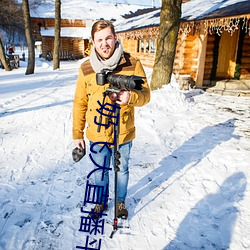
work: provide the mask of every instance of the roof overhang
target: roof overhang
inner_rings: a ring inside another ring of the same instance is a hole
[[[62,27],[60,36],[63,37],[75,38],[88,39],[91,37],[91,28],[81,27]],[[55,28],[50,27],[48,28],[41,28],[40,32],[41,34],[41,36],[52,37],[54,37]]]

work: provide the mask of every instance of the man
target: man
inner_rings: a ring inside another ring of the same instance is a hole
[[[150,91],[143,68],[140,62],[124,52],[121,44],[118,40],[112,22],[101,20],[95,23],[92,27],[91,35],[93,43],[93,48],[89,59],[82,64],[79,71],[73,106],[73,139],[76,147],[85,147],[84,134],[85,125],[87,122],[86,136],[90,142],[90,146],[95,146],[95,150],[99,154],[92,154],[92,162],[95,162],[93,172],[96,186],[103,186],[105,194],[108,194],[109,175],[110,163],[113,153],[114,137],[113,126],[110,122],[110,117],[105,109],[102,124],[106,124],[106,126],[101,126],[100,132],[97,132],[98,125],[96,121],[98,121],[100,114],[100,105],[103,99],[103,94],[110,84],[98,85],[96,81],[96,74],[101,73],[104,69],[112,72],[112,74],[119,74],[129,76],[133,75],[143,77],[142,90],[132,89],[122,89],[118,94],[116,103],[120,105],[120,116],[119,151],[121,155],[118,176],[117,211],[117,217],[128,217],[128,212],[125,203],[127,193],[128,179],[129,175],[128,164],[132,142],[135,137],[134,114],[134,106],[142,106],[149,102],[150,98]],[[99,217],[95,215],[107,209],[107,196],[103,197],[98,193],[99,204],[95,204],[94,213],[89,216]],[[103,170],[97,169],[97,164],[102,165],[105,158],[105,166]],[[102,147],[101,142],[105,142],[109,144],[110,148]],[[106,103],[113,104],[109,97],[105,98]],[[98,141],[101,145],[95,145]]]

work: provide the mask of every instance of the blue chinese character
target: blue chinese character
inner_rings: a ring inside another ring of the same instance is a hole
[[[99,248],[92,248],[88,247],[88,245],[92,245],[97,243],[97,240],[93,240],[92,242],[89,242],[89,236],[87,236],[86,243],[84,247],[80,246],[76,246],[76,248],[80,249],[89,250],[100,250],[101,248],[101,239],[99,239],[99,245],[97,247]]]
[[[84,232],[90,232],[91,226],[91,222],[92,218],[90,217],[85,217],[81,216],[81,220],[80,227],[79,231]],[[83,211],[81,212],[86,212],[84,211]],[[82,220],[84,219],[85,221]],[[82,208],[81,209],[82,211]],[[83,223],[84,222],[86,223]]]
[[[104,219],[100,219],[103,215],[107,216],[107,214],[104,214],[102,210],[100,211],[102,212],[98,213],[94,212],[94,209],[92,209],[91,214],[92,212],[92,216],[91,217],[87,217],[81,216],[81,220],[80,227],[79,231],[83,232],[87,232],[91,234],[94,233],[94,235],[99,234],[103,234],[104,232],[104,225],[105,221]],[[81,208],[81,212],[87,213],[91,213],[88,211],[83,211]],[[97,219],[96,217],[97,213],[99,216]]]
[[[110,118],[114,118],[114,122],[110,119],[108,120],[108,124],[103,124],[99,122],[96,121],[97,117],[96,115],[94,118],[94,122],[97,126],[98,125],[109,127],[111,125],[109,124],[118,125],[119,118],[119,114],[115,115],[111,115],[111,113],[115,113],[116,111],[116,109],[120,109],[120,108],[116,103],[114,104],[105,103],[103,106],[98,100],[98,104],[99,104],[101,108],[100,109],[96,109],[98,113],[102,116],[102,115]],[[104,113],[103,114],[103,110],[110,112],[108,114]],[[106,108],[106,106],[110,106],[114,108],[112,109]]]
[[[87,179],[86,189],[85,191],[84,206],[86,206],[86,203],[97,204],[102,204],[102,200],[105,196],[105,201],[107,200],[109,196],[107,192],[108,192],[108,185],[107,183],[106,189],[106,193],[104,193],[104,186],[96,185],[89,184],[89,182]],[[101,200],[98,199],[99,196],[101,196]],[[105,207],[106,205],[106,201],[104,205]]]
[[[103,164],[102,166],[97,163],[96,163],[91,154],[89,155],[91,160],[97,168],[96,168],[89,173],[87,177],[88,179],[91,175],[91,174],[98,170],[102,170],[102,180],[103,182],[104,174],[105,170],[112,170],[112,168],[107,168],[105,167],[106,163],[106,158],[107,158],[105,155],[104,159]]]
[[[115,129],[114,134],[114,138],[113,142],[95,142],[91,145],[90,150],[92,153],[97,154],[98,152],[94,150],[94,146],[96,145],[100,145],[103,144],[103,146],[99,151],[99,152],[103,152],[101,151],[106,147],[109,151],[111,154],[112,150],[110,148],[111,145],[115,145],[115,141],[117,136],[117,132]]]

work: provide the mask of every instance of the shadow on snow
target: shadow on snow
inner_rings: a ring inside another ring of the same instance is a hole
[[[176,237],[163,249],[166,250],[195,249],[229,249],[232,233],[239,210],[234,204],[242,200],[245,192],[247,183],[246,176],[241,171],[232,175],[226,179],[216,194],[208,194],[204,199],[197,203],[195,207],[191,209],[184,219],[181,223],[176,233]]]
[[[230,119],[226,121],[212,126],[210,126],[205,128],[185,142],[177,149],[170,155],[161,160],[159,167],[155,169],[149,173],[141,179],[134,185],[129,188],[128,192],[130,197],[133,197],[134,200],[137,200],[148,195],[166,181],[177,172],[188,166],[186,172],[191,168],[196,167],[199,162],[209,154],[214,148],[222,143],[227,141],[233,138],[239,139],[239,136],[235,136],[233,133],[235,128],[235,119]],[[172,185],[175,180],[173,182],[168,184],[168,185],[140,209],[135,213],[137,213],[147,205],[158,197],[162,193],[171,185]]]
[[[57,102],[49,104],[40,105],[35,107],[26,108],[22,108],[17,110],[11,111],[6,111],[2,113],[0,113],[0,117],[6,117],[6,116],[18,114],[26,112],[39,110],[41,109],[53,107],[63,105],[70,103],[74,102],[72,101],[74,100],[67,100],[65,101]]]

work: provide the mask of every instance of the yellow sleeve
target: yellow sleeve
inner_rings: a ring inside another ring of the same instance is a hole
[[[134,75],[143,77],[144,84],[143,82],[142,86],[142,90],[138,90],[134,89],[130,91],[130,98],[128,104],[129,105],[140,107],[146,104],[150,101],[150,88],[149,88],[145,72],[140,61],[138,60],[137,59]]]
[[[80,67],[76,84],[76,88],[74,97],[73,106],[73,125],[72,132],[73,140],[78,139],[83,139],[84,135],[83,131],[85,127],[86,119],[86,115],[88,104],[88,99],[86,90],[85,77]]]

